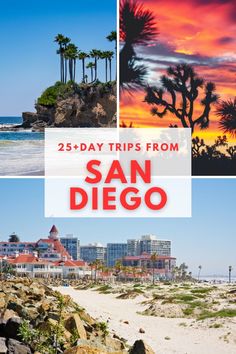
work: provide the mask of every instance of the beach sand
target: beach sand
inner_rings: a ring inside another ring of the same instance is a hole
[[[174,353],[183,354],[231,354],[236,353],[236,343],[232,340],[228,340],[230,335],[236,332],[236,319],[223,319],[224,325],[220,328],[209,328],[209,319],[202,322],[186,318],[167,318],[151,316],[145,316],[137,313],[146,309],[146,306],[139,303],[147,299],[140,295],[134,299],[116,299],[117,294],[101,294],[96,291],[90,289],[86,290],[76,290],[71,287],[61,287],[55,288],[63,294],[68,294],[93,317],[100,321],[108,322],[109,330],[126,339],[131,346],[137,339],[142,339],[153,348],[154,352],[160,354],[170,354]],[[138,333],[141,327],[146,333]]]

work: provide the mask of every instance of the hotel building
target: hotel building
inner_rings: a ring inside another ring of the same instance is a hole
[[[103,244],[97,243],[93,243],[91,244],[80,246],[80,255],[81,259],[82,259],[88,263],[91,263],[97,260],[99,260],[103,263],[105,264],[106,262],[106,254],[107,248],[102,245]]]
[[[125,257],[127,254],[127,243],[108,243],[107,246],[107,266],[109,267],[113,267],[118,260],[122,261],[123,257]]]
[[[73,235],[66,235],[65,237],[61,237],[60,240],[61,243],[70,255],[74,261],[80,259],[80,242],[78,239],[78,237],[74,237]]]

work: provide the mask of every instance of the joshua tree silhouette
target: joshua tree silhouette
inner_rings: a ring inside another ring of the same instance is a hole
[[[173,67],[169,67],[167,70],[167,75],[163,75],[160,80],[162,85],[161,88],[147,86],[146,93],[145,102],[154,106],[151,110],[152,114],[162,118],[169,112],[177,118],[178,118],[182,126],[191,128],[193,133],[195,127],[198,125],[201,129],[208,128],[209,124],[209,115],[212,104],[218,101],[218,95],[214,94],[215,88],[214,83],[210,82],[204,84],[204,80],[198,76],[192,67],[186,64],[180,64]],[[203,97],[200,101],[203,108],[201,113],[196,118],[195,107],[200,92],[200,88],[204,90]],[[161,111],[157,108],[162,107]]]
[[[219,124],[220,128],[224,133],[228,133],[235,138],[236,134],[236,98],[234,98],[234,100],[221,101],[216,110],[217,115],[221,117]]]
[[[123,46],[120,52],[120,84],[122,88],[130,88],[134,89],[140,86],[145,86],[146,67],[140,64],[137,64],[140,59],[136,55],[134,47],[138,45],[144,46],[150,44],[150,42],[156,38],[157,32],[154,15],[151,11],[143,8],[143,5],[134,0],[122,0],[120,7],[120,39],[123,44]]]

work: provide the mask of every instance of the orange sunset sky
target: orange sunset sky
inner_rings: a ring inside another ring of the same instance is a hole
[[[159,34],[158,34],[156,42],[144,47],[135,47],[137,56],[141,58],[143,63],[148,69],[147,84],[158,86],[160,77],[168,66],[183,62],[193,65],[195,70],[200,77],[203,77],[206,82],[211,81],[216,84],[216,92],[220,97],[220,99],[233,99],[236,95],[236,0],[139,0],[147,9],[152,10],[155,15]],[[180,125],[178,120],[173,117],[164,118],[154,117],[150,114],[150,106],[143,102],[145,94],[144,90],[140,90],[131,94],[122,91],[120,98],[120,122],[123,121],[128,124],[132,121],[135,127],[168,127],[170,123]],[[200,132],[196,130],[196,135],[203,137],[207,142],[212,141],[217,135],[224,134],[219,129],[218,124],[219,118],[214,114],[215,109],[214,105],[211,110],[209,128]],[[200,102],[195,112],[201,109]]]

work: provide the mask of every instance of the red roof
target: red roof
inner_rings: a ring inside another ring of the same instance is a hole
[[[48,239],[39,239],[41,240],[37,241],[37,244],[42,241],[42,242],[47,243],[52,243],[55,241],[51,239],[46,238]]]
[[[36,243],[39,244],[41,242],[51,244],[53,249],[57,252],[61,254],[61,257],[67,257],[69,260],[71,257],[69,253],[68,253],[60,241],[61,240],[55,239],[56,240],[50,239],[41,239]]]
[[[59,240],[53,240],[54,249],[61,254],[62,257],[67,257],[69,259],[71,258],[70,254],[69,254]]]
[[[86,264],[87,263],[81,260],[76,261],[72,260],[68,259],[70,260],[62,261],[54,262],[55,265],[63,266],[68,267],[74,267],[85,266]]]
[[[34,263],[41,264],[49,264],[50,262],[39,259],[33,255],[27,255],[23,254],[25,255],[20,255],[13,259],[8,259],[8,262],[12,264],[23,264],[27,263],[36,264]]]

